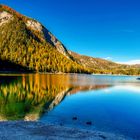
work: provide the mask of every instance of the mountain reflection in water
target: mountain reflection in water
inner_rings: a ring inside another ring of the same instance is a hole
[[[1,121],[12,120],[22,120],[33,121],[38,120],[43,113],[48,111],[51,110],[63,100],[65,96],[70,94],[74,94],[80,91],[95,90],[110,87],[109,83],[104,85],[100,84],[96,85],[93,81],[87,81],[87,80],[86,76],[82,76],[82,80],[81,78],[80,80],[78,75],[72,75],[66,74],[66,75],[44,74],[23,74],[21,75],[0,75],[0,119]]]

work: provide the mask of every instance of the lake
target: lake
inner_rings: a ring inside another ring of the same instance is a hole
[[[76,127],[90,130],[99,130],[103,131],[116,133],[124,135],[138,139],[140,139],[140,80],[137,80],[137,76],[117,76],[95,75],[73,74],[0,74],[0,120],[3,121],[14,120],[37,121],[37,120],[46,123],[67,126],[72,127]]]

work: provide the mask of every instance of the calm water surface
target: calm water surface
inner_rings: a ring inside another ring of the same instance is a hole
[[[39,120],[44,122],[49,123],[67,126],[78,127],[86,129],[96,129],[100,130],[118,133],[132,137],[140,140],[140,81],[134,76],[109,76],[87,75],[65,74],[67,75],[43,74],[28,74],[10,75],[12,74],[4,75],[0,74],[0,120],[23,120],[34,121]],[[91,122],[93,125],[87,125],[86,122]],[[73,120],[73,116],[77,118],[76,120]]]

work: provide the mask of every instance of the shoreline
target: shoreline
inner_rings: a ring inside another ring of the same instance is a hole
[[[10,140],[12,139],[17,140],[21,139],[19,140],[67,140],[65,139],[72,140],[78,140],[76,139],[83,140],[134,140],[134,139],[124,136],[116,134],[110,133],[94,130],[88,130],[77,128],[66,127],[58,125],[53,125],[47,124],[40,122],[36,122],[18,121],[7,121],[3,122],[0,122],[0,139],[6,140]]]
[[[66,74],[64,75],[69,74],[75,74],[88,75],[95,75],[99,76],[97,75],[102,76],[124,76],[128,77],[126,76],[140,77],[140,75],[131,75],[117,74],[97,74],[93,73],[89,74],[85,73],[64,73],[60,72],[56,73],[46,72],[23,72],[13,71],[15,72],[11,71],[0,71],[0,75],[5,75],[10,74],[14,75],[19,74],[23,75],[21,74],[51,74],[49,75],[53,74],[60,75]]]

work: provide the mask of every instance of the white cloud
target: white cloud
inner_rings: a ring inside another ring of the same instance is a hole
[[[107,58],[103,58],[106,60],[112,60],[112,57],[105,57]]]
[[[140,64],[140,60],[129,60],[131,61],[121,62],[116,62],[120,64],[124,64],[131,65]]]

